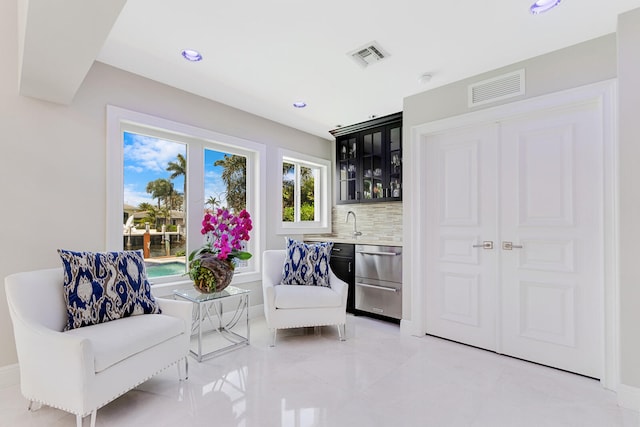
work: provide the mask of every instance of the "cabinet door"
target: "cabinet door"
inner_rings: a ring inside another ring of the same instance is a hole
[[[358,158],[357,141],[355,135],[351,135],[337,141],[338,177],[338,202],[343,202],[356,201],[358,198],[358,173],[359,165]]]
[[[389,126],[387,131],[388,137],[388,148],[387,155],[385,159],[386,181],[385,188],[386,198],[394,200],[400,200],[402,196],[402,128],[401,124]]]
[[[330,265],[332,270],[336,276],[347,283],[349,287],[347,302],[347,312],[354,312],[355,308],[355,246],[352,244],[338,243],[334,243],[330,259]]]
[[[366,131],[362,133],[362,197],[364,201],[375,199],[379,199],[384,197],[384,179],[383,170],[384,164],[383,159],[384,155],[383,146],[383,142],[384,128],[377,128],[370,131]]]

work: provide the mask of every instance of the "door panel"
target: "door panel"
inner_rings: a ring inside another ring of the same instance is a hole
[[[479,274],[463,274],[448,272],[443,272],[441,276],[442,292],[442,300],[441,304],[442,308],[441,319],[453,321],[475,327],[480,327],[479,310]]]
[[[602,368],[603,306],[600,299],[603,286],[603,205],[602,132],[597,108],[590,104],[581,104],[502,123],[500,138],[501,168],[503,175],[500,185],[500,230],[502,239],[522,248],[501,251],[501,294],[502,299],[500,352],[594,377],[600,377]]]
[[[502,141],[509,155],[514,155],[512,148],[517,150],[517,159],[504,159],[509,163],[514,161],[518,163],[515,172],[518,178],[517,200],[519,205],[519,225],[524,226],[569,226],[573,224],[574,189],[573,180],[573,145],[575,136],[570,125],[566,125],[553,128],[532,129],[519,131],[517,136],[511,134],[511,127],[508,123],[502,132],[505,137]]]
[[[574,293],[575,287],[573,283],[519,281],[519,305],[518,309],[520,314],[518,336],[545,343],[558,344],[571,347],[575,345],[575,304]]]
[[[496,272],[496,249],[485,249],[473,246],[496,238],[496,205],[495,200],[497,145],[497,125],[482,126],[477,128],[460,130],[432,136],[427,140],[427,166],[428,182],[426,191],[427,205],[440,208],[429,211],[427,219],[428,226],[427,259],[430,266],[427,276],[427,299],[426,322],[427,333],[452,339],[483,348],[495,350]],[[480,192],[484,185],[494,189],[493,195],[483,195],[480,202]]]

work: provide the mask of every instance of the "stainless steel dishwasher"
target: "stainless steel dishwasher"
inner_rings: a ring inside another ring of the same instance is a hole
[[[402,248],[394,246],[362,245],[356,245],[355,250],[356,254],[355,267],[356,280],[355,287],[355,308],[360,311],[372,313],[396,319],[402,319]]]

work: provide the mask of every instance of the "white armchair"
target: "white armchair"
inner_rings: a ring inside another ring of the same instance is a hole
[[[272,334],[271,346],[275,346],[277,331],[279,329],[333,325],[337,325],[339,337],[342,342],[345,338],[346,309],[348,286],[330,270],[329,281],[330,287],[318,286],[290,285],[281,285],[283,267],[286,255],[286,250],[268,250],[263,253],[263,269],[262,282],[266,323]]]
[[[182,377],[187,378],[187,356],[190,339],[192,304],[188,302],[158,299],[162,313],[133,316],[62,332],[67,321],[67,314],[63,294],[63,269],[49,269],[13,274],[5,279],[6,294],[14,331],[20,371],[21,390],[24,397],[30,401],[29,408],[35,402],[58,408],[76,415],[76,425],[80,427],[84,416],[91,414],[91,427],[95,426],[97,409],[103,406],[171,365],[184,361],[184,373],[178,373]]]

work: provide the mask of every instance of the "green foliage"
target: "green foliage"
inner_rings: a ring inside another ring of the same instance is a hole
[[[310,167],[300,166],[300,184],[299,188],[300,208],[300,221],[314,221],[314,216],[315,185],[313,171]],[[295,221],[295,208],[296,190],[295,179],[289,179],[295,172],[296,165],[289,163],[283,162],[283,181],[282,194],[283,210],[282,214],[283,222],[291,222]]]
[[[226,199],[228,208],[234,212],[239,212],[246,208],[246,158],[242,156],[225,154],[223,159],[217,160],[213,166],[223,166],[222,178],[225,183],[227,190]]]
[[[305,204],[301,206],[301,221],[312,221],[315,219],[314,216],[315,213],[313,204]],[[295,217],[294,216],[294,207],[284,207],[283,210],[283,222],[293,222]]]
[[[179,153],[177,156],[177,161],[168,163],[166,170],[171,173],[169,179],[174,179],[180,176],[184,176],[183,187],[183,191],[182,195],[177,194],[172,198],[171,207],[173,209],[178,209],[183,206],[183,210],[186,214],[186,202],[187,180],[187,168],[186,159],[184,155]]]
[[[138,225],[143,226],[139,228],[144,228],[145,224],[143,223],[149,223],[151,227],[157,227],[157,220],[159,215],[159,209],[149,203],[139,203],[138,209],[145,212],[145,216],[142,220],[138,221]]]
[[[305,205],[301,205],[301,221],[313,221],[314,219],[314,205],[312,204],[303,204]]]
[[[288,207],[284,207],[283,210],[283,222],[293,222],[294,220],[294,208],[295,207],[292,206]]]

